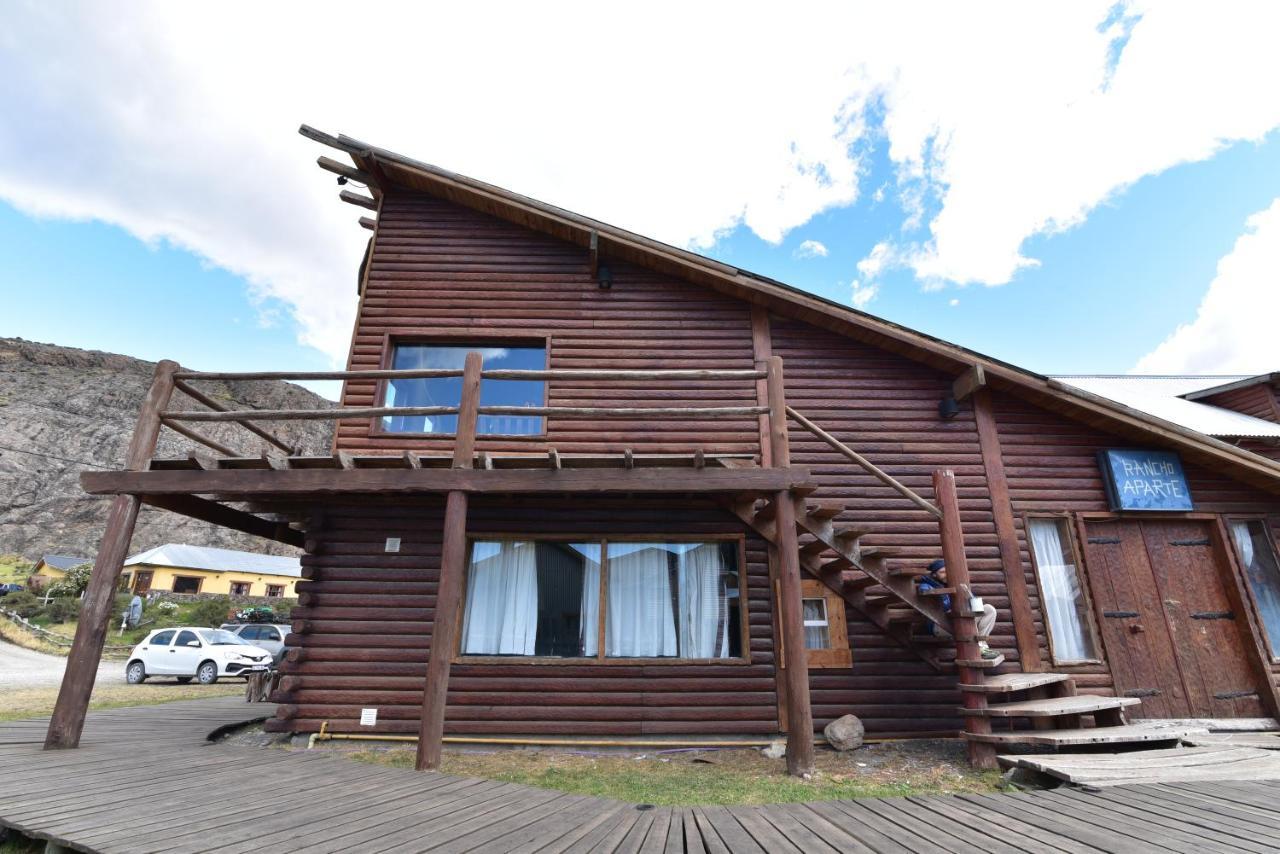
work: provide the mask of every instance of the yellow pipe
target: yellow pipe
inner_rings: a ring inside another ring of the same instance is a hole
[[[442,738],[445,744],[486,744],[516,746],[563,746],[567,748],[679,748],[762,748],[779,739],[741,741],[667,741],[615,739],[557,739],[551,736],[540,739],[517,739],[513,737],[458,735],[447,735]],[[405,741],[416,743],[417,735],[380,735],[373,732],[329,732],[329,721],[320,721],[320,732],[313,732],[307,742],[308,751],[319,741]],[[869,744],[898,739],[867,739]],[[814,737],[813,744],[826,744],[827,740]]]

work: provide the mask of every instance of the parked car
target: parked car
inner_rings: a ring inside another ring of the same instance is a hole
[[[136,685],[153,676],[175,676],[180,683],[189,683],[193,678],[202,684],[213,684],[222,676],[245,676],[270,669],[272,661],[270,651],[250,644],[234,633],[218,629],[198,627],[180,627],[154,630],[131,651],[126,668],[126,682]]]
[[[11,592],[20,592],[24,589],[23,585],[15,583],[5,583],[0,585],[0,597],[4,596]]]
[[[273,667],[277,667],[282,659],[285,651],[284,639],[292,631],[291,626],[282,624],[249,623],[239,624],[228,623],[219,627],[223,630],[237,634],[242,640],[271,652],[273,661]]]

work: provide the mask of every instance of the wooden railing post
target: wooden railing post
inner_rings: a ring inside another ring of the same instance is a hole
[[[415,765],[418,770],[436,770],[441,762],[444,719],[451,662],[458,641],[460,606],[466,556],[467,494],[460,490],[447,493],[440,565],[429,658],[426,676]],[[483,359],[477,351],[466,355],[452,464],[454,468],[473,468]]]
[[[975,615],[970,608],[971,584],[967,562],[954,473],[948,469],[933,472],[935,498],[942,513],[940,524],[942,550],[947,572],[947,586],[956,589],[952,597],[951,629],[955,644],[957,662],[981,660],[981,651],[977,640]],[[977,768],[992,769],[997,766],[995,745],[968,739],[967,752],[970,763]],[[991,733],[991,722],[987,716],[965,713],[964,718],[965,733],[981,735]],[[985,668],[957,665],[959,685],[981,685],[985,680]],[[966,712],[985,710],[987,706],[986,694],[972,691],[961,691],[963,707]]]
[[[82,601],[81,613],[45,741],[44,749],[61,749],[78,747],[113,608],[115,592],[137,520],[140,502],[137,495],[118,495],[113,499],[90,579]],[[151,386],[142,404],[127,453],[125,467],[129,471],[145,471],[155,450],[161,428],[160,414],[167,406],[174,389],[173,375],[180,367],[176,362],[165,360],[157,364]]]
[[[794,776],[805,776],[812,773],[814,765],[813,727],[803,623],[801,582],[794,499],[789,489],[774,493],[777,563],[779,570],[779,609],[781,629],[781,658],[786,691],[788,733],[786,753],[788,772]],[[771,461],[774,467],[788,467],[790,463],[785,393],[781,357],[774,356],[764,362],[767,375]]]

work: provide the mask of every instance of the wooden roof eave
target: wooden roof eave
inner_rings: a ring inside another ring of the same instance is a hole
[[[1280,495],[1280,463],[1173,423],[994,358],[714,260],[539,201],[342,135],[334,137],[303,125],[302,135],[373,162],[390,183],[428,194],[589,249],[595,234],[600,255],[625,261],[697,284],[907,357],[946,372],[960,373],[980,364],[990,385],[1050,410],[1141,442],[1154,437],[1180,449],[1191,461],[1206,465],[1224,465],[1243,481]]]

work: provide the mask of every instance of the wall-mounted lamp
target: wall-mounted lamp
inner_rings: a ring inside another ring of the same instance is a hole
[[[605,265],[600,265],[597,272],[598,285],[601,290],[608,290],[612,287],[613,281],[613,277],[611,269]]]
[[[340,186],[348,184],[348,178],[342,174],[337,177],[337,184]]]
[[[943,397],[938,406],[938,412],[941,419],[948,420],[953,419],[959,414],[960,410],[959,404],[955,398],[951,396]]]

